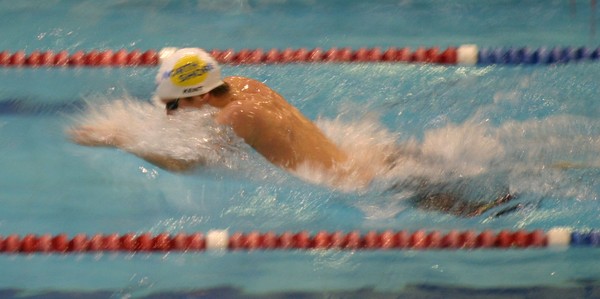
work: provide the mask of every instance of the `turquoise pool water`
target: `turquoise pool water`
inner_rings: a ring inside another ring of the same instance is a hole
[[[479,67],[394,64],[320,64],[223,66],[224,75],[242,75],[260,79],[282,94],[310,118],[338,129],[386,131],[399,144],[409,143],[437,158],[432,171],[451,170],[465,173],[483,169],[485,175],[501,178],[516,195],[522,208],[497,218],[491,212],[471,219],[417,209],[386,190],[394,182],[384,181],[365,192],[346,193],[307,183],[272,166],[250,153],[253,162],[233,169],[214,167],[187,174],[169,173],[119,150],[80,147],[69,142],[65,132],[88,100],[113,102],[126,94],[147,102],[153,93],[155,68],[101,69],[0,69],[0,203],[0,235],[36,233],[67,233],[188,232],[226,229],[237,231],[401,230],[500,229],[548,229],[559,226],[582,231],[599,227],[600,124],[598,103],[600,68],[597,63],[542,66],[493,66]],[[593,26],[596,15],[587,1],[462,1],[454,4],[443,1],[304,1],[45,1],[0,2],[4,33],[0,48],[11,51],[22,50],[159,49],[165,46],[198,46],[210,49],[241,48],[437,46],[444,47],[470,43],[486,46],[598,46],[600,39]],[[195,291],[197,296],[291,295],[322,296],[433,296],[439,292],[448,296],[538,294],[563,297],[596,294],[600,272],[594,263],[600,256],[596,249],[574,248],[566,250],[553,249],[469,251],[317,252],[212,252],[184,254],[0,255],[0,290],[8,296],[82,292],[100,297],[145,296],[159,293],[168,296]],[[420,164],[418,169],[402,168],[399,177],[428,168]],[[563,162],[579,165],[568,169],[553,167]],[[357,135],[356,142],[373,136]]]

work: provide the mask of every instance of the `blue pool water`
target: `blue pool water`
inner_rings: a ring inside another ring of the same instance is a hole
[[[213,167],[186,174],[169,173],[124,152],[112,149],[86,148],[70,143],[65,132],[87,103],[111,103],[128,95],[143,103],[151,99],[155,68],[101,69],[0,69],[0,88],[0,235],[58,233],[196,232],[217,229],[240,231],[401,230],[500,229],[548,229],[559,226],[579,230],[599,228],[600,104],[600,65],[593,63],[541,66],[498,66],[474,67],[396,64],[322,64],[223,66],[223,74],[248,76],[264,81],[322,126],[333,130],[333,137],[340,138],[339,130],[350,130],[355,144],[371,137],[375,145],[389,141],[415,146],[437,161],[431,165],[412,164],[398,170],[396,179],[413,173],[472,174],[501,178],[518,197],[523,208],[496,218],[492,211],[472,219],[417,209],[396,194],[385,192],[394,179],[382,180],[366,192],[343,192],[306,182],[272,166],[250,151],[251,162],[233,168]],[[600,39],[594,27],[596,15],[588,1],[409,1],[137,1],[56,1],[0,2],[0,22],[5,30],[0,49],[21,50],[159,49],[166,46],[240,49],[244,48],[436,46],[444,47],[472,43],[482,46],[598,46]],[[0,255],[0,296],[74,296],[78,294],[101,297],[155,296],[238,297],[246,296],[317,297],[482,297],[598,297],[598,249],[573,248],[565,249],[445,251],[341,252],[212,252],[181,254]],[[566,169],[555,166],[565,162],[578,166]],[[384,132],[383,136],[361,132]]]

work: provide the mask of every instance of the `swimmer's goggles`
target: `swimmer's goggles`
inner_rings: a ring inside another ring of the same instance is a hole
[[[165,107],[167,111],[172,111],[178,109],[180,98],[178,98],[171,101],[167,102]]]

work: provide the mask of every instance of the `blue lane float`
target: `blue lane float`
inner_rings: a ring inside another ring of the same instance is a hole
[[[572,63],[591,62],[598,61],[600,57],[600,48],[595,48],[581,47],[577,48],[571,47],[556,47],[552,48],[542,47],[535,49],[526,47],[520,48],[483,48],[478,51],[477,62],[478,65],[504,64],[513,65],[518,65],[559,64]]]

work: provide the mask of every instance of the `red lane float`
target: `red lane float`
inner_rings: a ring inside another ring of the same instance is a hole
[[[359,63],[390,62],[419,63],[457,64],[457,48],[451,47],[441,52],[437,47],[428,49],[420,48],[413,52],[407,48],[398,48],[392,47],[385,50],[385,51],[380,48],[361,48],[354,50],[347,48],[332,48],[325,50],[318,48],[310,50],[304,48],[296,49],[287,48],[282,50],[272,49],[265,51],[261,49],[252,50],[244,49],[237,52],[231,49],[223,50],[213,50],[209,53],[220,63],[227,64],[278,64],[301,63],[348,63],[352,62]]]
[[[498,232],[487,230],[479,233],[469,230],[463,232],[454,230],[446,232],[418,230],[414,232],[400,231],[369,232],[365,234],[355,231],[345,233],[320,231],[313,235],[305,231],[276,234],[272,232],[261,233],[257,232],[243,233],[238,232],[231,235],[225,230],[214,230],[205,234],[197,233],[190,234],[180,233],[174,235],[163,233],[156,235],[145,233],[137,235],[129,233],[124,235],[112,234],[97,234],[89,237],[80,233],[69,239],[65,233],[54,236],[28,234],[22,237],[18,235],[0,236],[0,253],[11,254],[51,253],[132,252],[166,252],[175,251],[179,252],[213,250],[230,250],[234,251],[245,250],[447,250],[489,248],[539,248],[547,246],[565,245],[569,233],[562,230],[553,230],[547,234],[540,230],[528,231],[520,230],[512,232],[505,230]]]
[[[457,64],[457,48],[451,47],[441,52],[438,48],[418,48],[413,52],[407,48],[398,48],[392,47],[384,50],[380,48],[360,48],[356,50],[349,48],[332,48],[325,50],[318,48],[309,50],[304,48],[296,49],[287,48],[282,50],[276,49],[265,50],[261,49],[243,49],[237,52],[231,49],[220,50],[215,49],[208,52],[221,64],[278,64],[301,63],[348,63],[352,62],[361,63],[388,62]],[[174,48],[166,48],[159,51],[149,50],[143,52],[139,50],[127,51],[122,49],[118,51],[104,50],[77,51],[70,54],[66,51],[55,53],[51,51],[34,51],[28,54],[23,51],[17,51],[13,53],[6,51],[0,52],[0,67],[137,67],[150,67],[157,66],[160,62],[160,58],[166,53],[172,53]]]
[[[136,50],[129,52],[122,50],[115,52],[108,50],[102,51],[92,50],[88,52],[78,51],[70,54],[66,51],[62,51],[55,53],[52,51],[33,51],[27,55],[24,51],[19,51],[12,53],[5,51],[0,52],[0,67],[126,67],[149,66],[156,66],[159,62],[159,53],[153,50],[143,52]]]

